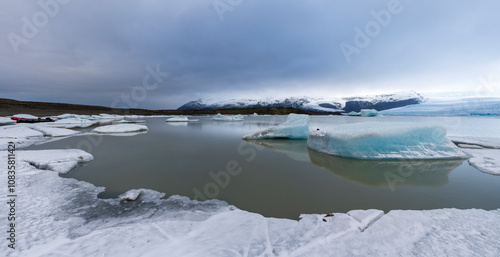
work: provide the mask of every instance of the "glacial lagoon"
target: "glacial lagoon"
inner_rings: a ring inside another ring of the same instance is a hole
[[[181,195],[196,199],[217,198],[245,210],[271,217],[298,219],[301,213],[347,212],[354,209],[380,209],[386,211],[397,209],[480,208],[488,210],[500,208],[500,202],[497,197],[500,193],[500,177],[486,174],[469,165],[467,160],[397,161],[381,161],[359,160],[337,157],[316,152],[306,148],[306,140],[242,140],[242,136],[282,123],[287,116],[253,116],[237,122],[214,121],[209,117],[193,117],[197,122],[166,123],[166,118],[146,118],[147,132],[130,136],[94,135],[76,136],[28,147],[26,150],[78,148],[90,152],[95,160],[68,173],[64,177],[86,181],[106,189],[98,197],[113,198],[131,189],[146,188],[166,193],[166,197],[173,195]],[[321,128],[332,125],[359,122],[386,122],[403,121],[439,124],[447,127],[449,136],[500,137],[500,119],[491,117],[371,117],[311,116],[310,129]],[[80,129],[89,132],[95,127]]]

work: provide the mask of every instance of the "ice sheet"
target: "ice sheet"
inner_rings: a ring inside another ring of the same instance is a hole
[[[446,128],[437,125],[403,122],[368,122],[366,123],[357,123],[340,125],[331,127],[326,130],[312,131],[308,141],[308,147],[316,151],[332,155],[350,158],[363,159],[445,159],[468,158],[465,154],[446,137]]]

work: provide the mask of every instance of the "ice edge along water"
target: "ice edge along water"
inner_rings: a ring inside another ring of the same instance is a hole
[[[160,199],[165,194],[146,189],[132,190],[122,195],[122,199],[98,199],[97,194],[104,190],[86,182],[59,177],[46,163],[82,162],[91,161],[91,155],[80,150],[17,151],[18,178],[18,205],[23,212],[23,218],[17,222],[17,249],[5,251],[6,256],[160,256],[167,254],[171,256],[330,256],[334,254],[338,256],[397,255],[415,256],[458,255],[498,256],[500,248],[496,241],[500,235],[500,211],[443,209],[426,211],[391,211],[386,214],[378,210],[354,210],[347,213],[334,213],[327,215],[312,214],[302,215],[299,221],[284,219],[266,218],[261,215],[240,210],[221,201],[213,200],[202,202],[190,200],[186,197],[172,196],[167,199]],[[7,154],[2,151],[1,158],[5,166]],[[0,201],[7,200],[5,194],[1,194]],[[3,179],[6,174],[5,167],[1,171]],[[63,172],[71,169],[68,164]]]

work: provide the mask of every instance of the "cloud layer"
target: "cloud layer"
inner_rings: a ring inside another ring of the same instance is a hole
[[[500,10],[500,1],[442,1],[438,2],[402,0],[364,1],[233,0],[135,1],[96,1],[42,0],[37,2],[6,1],[0,11],[0,87],[3,98],[109,105],[124,95],[132,95],[135,106],[143,108],[175,108],[187,101],[202,97],[257,97],[273,95],[295,96],[300,95],[320,96],[382,93],[401,90],[432,91],[474,91],[480,83],[480,77],[500,72],[500,37],[496,31],[500,20],[496,10]],[[143,90],[143,80],[149,73],[145,68],[158,66],[161,71],[169,73],[155,89]]]

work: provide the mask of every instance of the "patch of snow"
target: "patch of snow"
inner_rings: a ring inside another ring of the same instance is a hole
[[[285,122],[277,126],[248,135],[243,136],[243,139],[274,139],[278,138],[295,139],[307,139],[309,135],[309,116],[304,114],[289,114]]]
[[[383,216],[385,214],[384,212],[380,210],[371,209],[369,210],[352,210],[347,213],[347,215],[348,215],[354,219],[359,222],[359,228],[361,232],[362,232]]]
[[[148,130],[147,126],[143,125],[131,124],[119,124],[115,125],[110,125],[98,127],[92,130],[93,133],[122,133],[139,132],[146,131]]]
[[[446,128],[436,125],[402,122],[375,122],[371,123],[357,123],[334,126],[327,130],[316,131],[312,131],[307,143],[309,148],[319,152],[343,157],[361,159],[443,159],[466,158],[467,156],[446,137]]]

